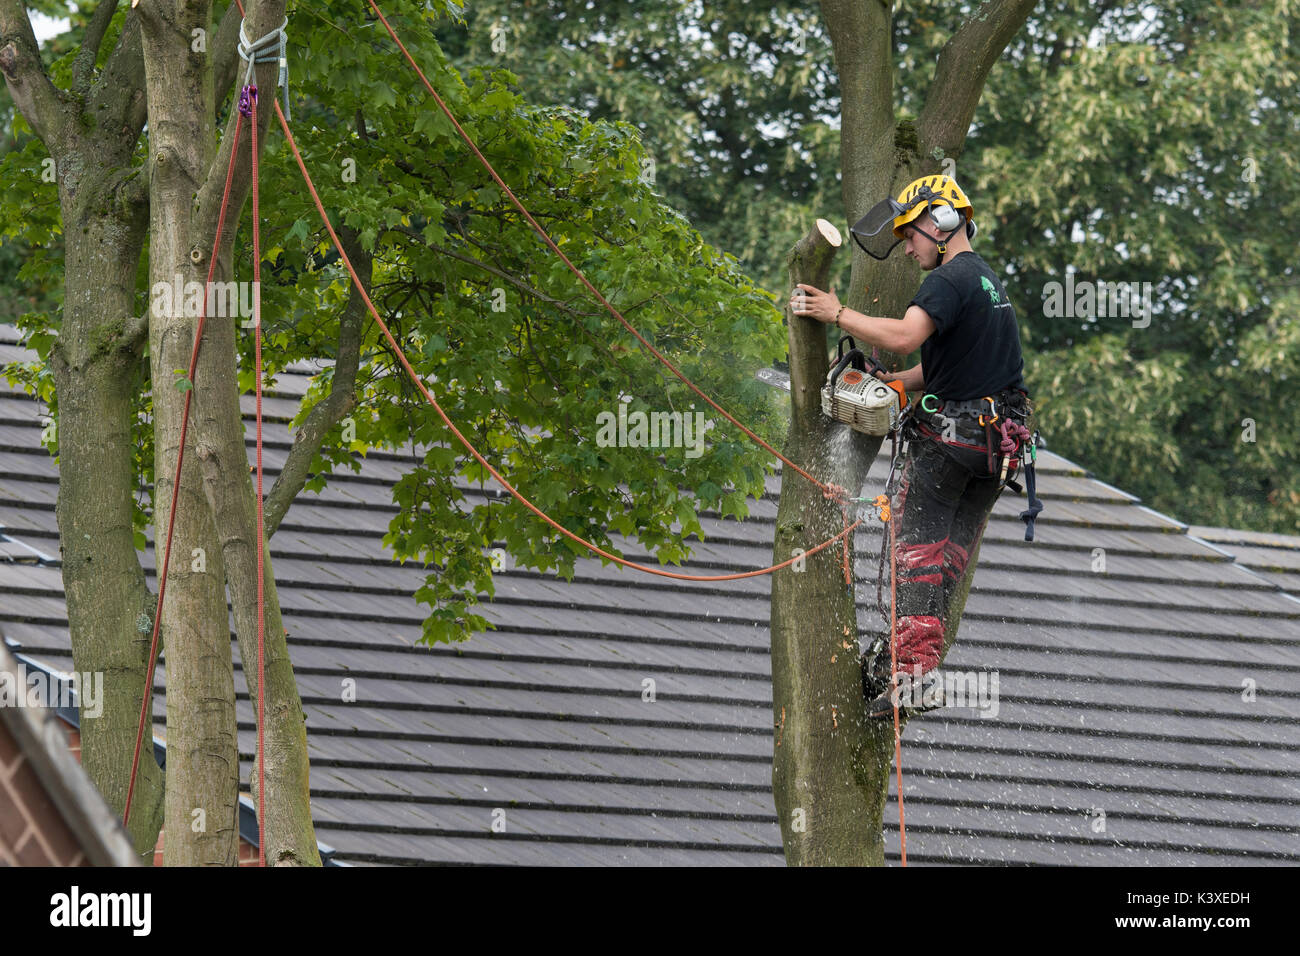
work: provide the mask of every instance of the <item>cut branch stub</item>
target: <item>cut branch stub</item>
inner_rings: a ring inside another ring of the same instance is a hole
[[[805,420],[807,416],[820,416],[820,387],[830,369],[824,325],[806,316],[796,316],[788,311],[790,378],[793,412],[797,420]],[[833,261],[843,241],[839,230],[825,219],[818,219],[805,237],[795,243],[788,260],[792,287],[802,282],[825,291]]]

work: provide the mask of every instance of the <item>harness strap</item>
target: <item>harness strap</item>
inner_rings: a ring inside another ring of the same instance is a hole
[[[976,416],[989,413],[988,399],[983,398],[959,401],[947,400],[933,393],[925,393],[920,403],[921,411],[930,414],[943,414],[949,417],[964,415]],[[1025,394],[1016,389],[1005,389],[989,397],[994,400],[997,410],[1007,406],[1011,411],[1016,410],[1011,402]]]
[[[1028,443],[1021,446],[1021,458],[1026,484],[1028,503],[1028,508],[1020,513],[1020,517],[1026,523],[1025,541],[1030,542],[1034,541],[1035,521],[1038,514],[1043,511],[1043,504],[1036,496],[1036,482],[1035,469],[1038,434],[1036,431],[1030,438]]]
[[[1038,432],[1031,434],[1022,421],[1022,409],[1008,403],[998,402],[998,417],[993,421],[985,419],[982,423],[984,446],[978,446],[965,442],[948,440],[924,424],[937,416],[954,418],[964,413],[977,418],[989,410],[985,399],[962,402],[945,402],[928,392],[917,406],[909,406],[909,412],[918,409],[921,413],[915,414],[911,422],[923,436],[949,444],[985,451],[989,475],[998,476],[997,461],[1002,460],[1002,484],[1012,486],[1019,494],[1021,487],[1006,474],[1008,470],[1014,472],[1017,459],[1024,477],[1029,506],[1019,515],[1026,525],[1025,542],[1034,541],[1035,519],[1045,508],[1037,496],[1035,467]],[[939,408],[931,411],[928,400],[940,401]],[[1021,394],[1015,389],[1010,394]]]

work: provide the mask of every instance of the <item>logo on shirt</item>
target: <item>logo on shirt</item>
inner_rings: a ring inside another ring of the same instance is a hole
[[[981,276],[981,286],[988,294],[992,303],[996,306],[1000,301],[1000,297],[994,286],[986,276]]]

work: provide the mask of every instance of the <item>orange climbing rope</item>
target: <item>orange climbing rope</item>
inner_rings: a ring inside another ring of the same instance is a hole
[[[610,313],[654,356],[678,378],[751,439],[806,479],[821,487],[826,498],[840,501],[847,529],[842,534],[847,535],[861,520],[848,525],[847,496],[843,489],[833,485],[824,484],[782,454],[738,421],[682,373],[660,352],[595,288],[578,267],[571,262],[505,183],[460,124],[420,68],[374,0],[367,0],[370,6],[421,81],[425,88],[493,179],[552,250]],[[899,721],[897,693],[894,692],[894,724],[902,857],[902,865],[906,866],[906,840],[901,771],[901,735]],[[891,548],[891,660],[896,671],[896,625],[895,590],[892,572],[895,560],[893,552],[894,526],[892,507],[881,514],[889,521]],[[852,586],[851,572],[850,545],[846,537],[843,547],[843,567],[847,586]],[[335,242],[354,281],[359,283],[335,236]],[[516,493],[493,471],[494,475],[526,505],[532,508],[531,504]],[[323,219],[324,212],[313,187],[312,193]],[[371,304],[371,311],[387,335],[388,333]],[[281,122],[288,138],[288,128],[281,116]],[[299,165],[306,177],[306,171],[299,157]],[[471,452],[482,462],[481,456],[471,448]],[[767,573],[777,568],[770,568],[756,573]],[[898,686],[896,672],[893,676],[894,686]],[[440,415],[446,420],[440,408],[434,404]],[[461,436],[448,421],[457,437]],[[672,577],[689,577],[669,574]],[[326,225],[334,235],[326,219]]]
[[[750,430],[704,392],[644,337],[595,287],[578,267],[573,264],[502,179],[466,132],[428,80],[374,1],[369,0],[370,5],[429,93],[491,176],[545,242],[595,297],[644,347],[679,379],[741,431],[761,447],[805,478],[827,492],[832,486],[823,483]]]
[[[734,580],[764,575],[786,567],[803,557],[816,553],[833,543],[846,538],[861,522],[861,518],[848,524],[840,533],[799,555],[772,566],[752,571],[720,575],[691,575],[668,571],[627,560],[611,553],[565,528],[535,505],[492,466],[454,424],[414,369],[401,346],[379,314],[356,272],[334,229],[311,179],[293,136],[277,104],[277,114],[288,143],[323,222],[357,291],[406,373],[452,434],[493,478],[525,507],[557,531],[582,546],[608,560],[646,573],[674,579],[704,582]],[[810,479],[822,487],[824,497],[845,500],[844,489]]]

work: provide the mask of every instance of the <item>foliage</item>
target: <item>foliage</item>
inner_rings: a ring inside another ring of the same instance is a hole
[[[689,557],[685,536],[700,533],[698,507],[743,517],[747,495],[761,494],[768,461],[727,425],[708,432],[708,452],[696,458],[688,447],[624,448],[597,445],[600,411],[702,411],[705,406],[652,360],[547,249],[459,138],[373,20],[358,18],[355,4],[337,2],[290,10],[295,135],[334,223],[353,229],[374,260],[373,297],[415,366],[459,428],[524,492],[566,527],[616,553],[634,544],[670,564]],[[637,131],[627,124],[591,121],[575,110],[531,105],[509,87],[518,80],[505,71],[456,70],[442,53],[432,31],[445,6],[389,2],[384,10],[460,121],[538,220],[610,301],[722,404],[773,439],[778,427],[764,386],[734,371],[767,365],[781,353],[782,329],[773,298],[746,279],[735,258],[711,248],[687,220],[664,204],[643,175],[645,152]],[[579,550],[514,502],[487,493],[491,482],[414,390],[375,327],[367,319],[353,442],[336,426],[316,462],[310,488],[321,489],[334,467],[356,468],[368,449],[428,448],[393,488],[398,511],[385,540],[397,554],[431,569],[417,597],[431,607],[425,637],[453,640],[487,625],[471,606],[493,591],[490,549],[503,545],[518,565],[571,576]],[[292,362],[332,355],[349,282],[315,214],[289,150],[273,133],[261,169],[264,334],[268,381]],[[7,184],[23,183],[27,193],[5,189],[7,206],[26,201],[41,148],[33,146],[0,169]],[[41,250],[58,221],[10,216],[16,235]],[[58,329],[57,311],[30,321],[30,342],[44,358]],[[252,277],[247,208],[234,268],[237,279]],[[295,425],[323,395],[334,370],[327,365],[316,378]],[[251,388],[251,336],[241,337],[241,388]],[[457,487],[457,475],[481,486],[468,496]],[[141,285],[139,308],[149,306],[148,290]]]
[[[1022,327],[1030,380],[1052,448],[1186,521],[1292,532],[1300,531],[1300,477],[1289,461],[1300,441],[1295,375],[1287,372],[1284,346],[1295,341],[1295,275],[1289,224],[1297,209],[1297,115],[1293,109],[1295,8],[1285,0],[1240,6],[1205,1],[1126,4],[1054,0],[1036,9],[991,74],[965,149],[950,166],[972,196],[981,232],[975,247],[1004,272]],[[487,1],[474,5],[468,29],[448,36],[447,47],[466,61],[494,57],[521,75],[526,95],[579,104],[596,116],[633,119],[645,132],[666,195],[707,236],[739,256],[748,273],[769,289],[783,288],[785,252],[815,215],[844,222],[838,191],[838,97],[825,30],[807,5],[652,3],[591,9],[581,0]],[[895,97],[899,120],[918,116],[942,46],[978,3],[894,5]],[[1048,282],[1063,282],[1068,271],[1080,282],[1149,283],[1153,308],[1149,326],[1116,315],[1048,316],[1043,307]],[[1094,404],[1081,408],[1079,385],[1086,381]],[[1257,422],[1255,442],[1244,442],[1246,418]]]

